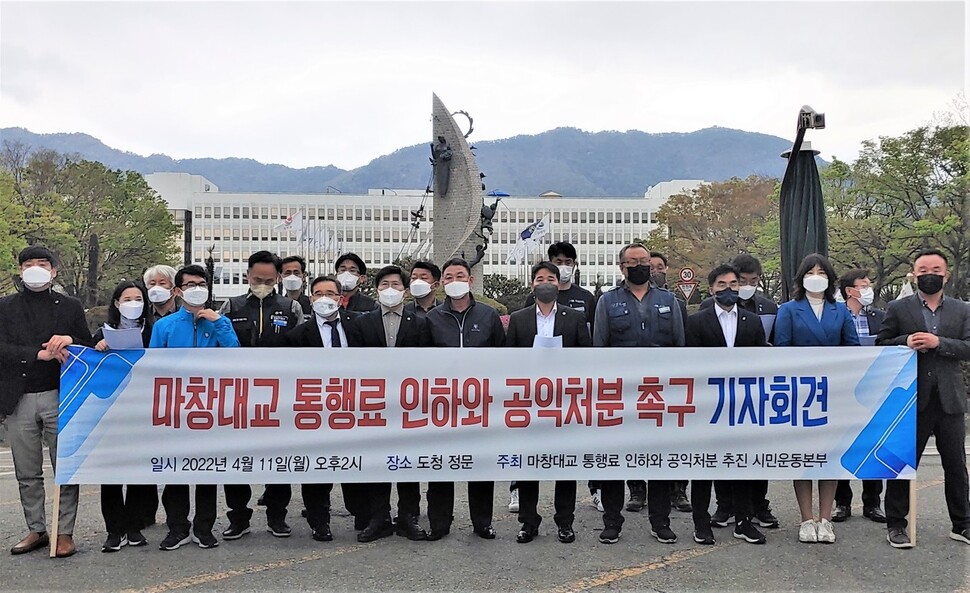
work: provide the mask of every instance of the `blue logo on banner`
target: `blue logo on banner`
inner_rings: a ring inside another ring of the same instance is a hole
[[[69,346],[70,357],[63,366],[61,372],[58,434],[62,435],[70,424],[70,438],[58,440],[59,457],[74,455],[128,382],[133,366],[145,355],[145,350],[123,350],[101,353],[92,349]],[[101,401],[85,403],[91,397]]]
[[[916,436],[915,432],[917,401],[917,358],[914,353],[883,392],[888,394],[870,421],[841,458],[842,466],[860,479],[895,479],[907,466],[916,468]],[[878,358],[859,384],[856,395],[861,404],[871,404],[879,399],[871,389],[871,385],[876,382],[874,374],[880,366]],[[889,349],[882,354],[888,355]]]

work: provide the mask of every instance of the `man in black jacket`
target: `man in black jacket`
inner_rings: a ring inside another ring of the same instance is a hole
[[[333,276],[319,276],[310,283],[310,298],[314,316],[312,320],[299,326],[284,336],[287,347],[314,348],[349,348],[349,336],[354,319],[361,314],[342,310],[340,306],[340,284]],[[327,542],[333,539],[330,523],[330,518],[332,483],[305,483],[300,487],[312,538],[316,541]],[[355,516],[355,529],[362,530],[369,524],[370,518],[366,513],[365,487],[361,484],[345,483],[341,485],[346,507]]]
[[[425,347],[431,346],[431,335],[426,319],[405,308],[403,298],[408,286],[408,278],[400,267],[392,265],[379,270],[374,280],[378,290],[380,308],[360,315],[354,322],[348,335],[349,346],[374,348]],[[369,507],[370,524],[357,535],[358,541],[366,543],[396,533],[411,540],[424,540],[428,534],[418,525],[420,498],[420,484],[415,482],[397,484],[398,500],[398,513],[396,521],[392,524],[390,516],[391,483],[377,483],[365,485]]]
[[[505,346],[530,348],[541,346],[541,339],[559,339],[558,345],[564,348],[581,347],[591,347],[592,343],[584,314],[567,306],[558,306],[557,299],[560,288],[560,268],[549,262],[541,262],[532,267],[532,285],[535,304],[511,314]],[[537,534],[542,518],[537,511],[539,481],[518,481],[517,485],[519,494],[519,520],[522,525],[516,539],[520,543],[530,543]],[[557,481],[555,483],[555,522],[558,528],[558,540],[563,543],[571,543],[576,540],[573,525],[577,487],[575,480]]]
[[[919,290],[913,295],[891,302],[877,337],[877,345],[905,345],[918,352],[916,441],[917,466],[929,438],[933,434],[944,472],[945,496],[952,527],[949,538],[970,545],[970,505],[965,448],[966,430],[967,394],[959,362],[970,360],[970,305],[956,298],[944,297],[943,288],[949,277],[947,256],[939,250],[929,249],[919,253],[915,259],[913,271]],[[885,501],[888,531],[887,539],[893,548],[909,548],[913,546],[906,532],[909,497],[908,481],[888,480]]]
[[[248,260],[247,279],[250,289],[246,294],[231,298],[223,306],[220,313],[229,319],[242,347],[285,347],[284,336],[303,322],[303,310],[297,302],[276,293],[276,287],[280,280],[282,265],[280,258],[275,254],[268,251],[260,251],[251,255]],[[222,532],[224,540],[235,540],[250,532],[250,520],[253,512],[248,506],[252,493],[250,485],[228,484],[223,487],[229,509],[227,516],[231,524]],[[289,537],[291,530],[285,520],[291,495],[291,487],[287,484],[267,484],[262,498],[266,505],[268,532],[277,537]]]
[[[503,347],[505,340],[505,332],[497,311],[484,303],[477,303],[470,292],[472,278],[470,265],[462,258],[454,258],[442,265],[442,279],[447,297],[444,303],[428,312],[427,317],[430,326],[434,347]],[[454,482],[430,482],[427,493],[430,530],[427,540],[439,540],[450,532],[454,509]],[[468,483],[469,506],[474,532],[483,539],[494,539],[496,534],[492,524],[494,489],[494,482],[483,482],[473,481]]]
[[[360,312],[367,312],[378,308],[378,303],[372,298],[361,292],[358,288],[367,280],[365,263],[357,254],[349,252],[339,256],[335,262],[336,278],[340,285],[342,293],[341,306],[345,311]]]
[[[885,312],[872,306],[874,295],[868,269],[851,269],[839,278],[840,292],[853,319],[860,342],[866,345],[865,339],[869,337],[869,345],[873,345],[877,333],[885,316]],[[863,516],[877,523],[886,523],[886,518],[881,507],[880,499],[883,488],[883,480],[863,480],[862,498],[863,502]],[[839,480],[835,496],[835,505],[832,515],[832,522],[843,522],[851,516],[851,506],[853,495],[849,480]]]
[[[18,258],[24,288],[22,292],[0,299],[0,421],[8,424],[8,436],[23,509],[29,534],[11,549],[12,554],[24,554],[49,544],[45,514],[45,493],[43,471],[43,445],[48,444],[51,463],[56,468],[60,367],[69,354],[66,349],[71,344],[92,346],[92,340],[80,301],[51,291],[58,264],[55,254],[43,247],[31,246],[21,251]],[[76,484],[59,487],[60,502],[55,553],[57,557],[72,556],[76,551],[73,536],[79,489]]]
[[[758,315],[738,308],[739,273],[731,264],[722,264],[711,271],[708,276],[709,289],[716,304],[689,317],[686,330],[686,346],[691,347],[767,347],[764,330]],[[762,544],[767,540],[752,523],[753,510],[751,496],[752,481],[738,480],[727,480],[722,483],[722,489],[729,494],[733,504],[736,523],[733,536],[751,543]],[[694,542],[704,545],[715,544],[709,510],[712,482],[708,480],[695,480],[691,481],[691,502],[694,526]]]

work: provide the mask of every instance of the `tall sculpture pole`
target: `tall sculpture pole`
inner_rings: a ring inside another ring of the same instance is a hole
[[[433,163],[433,260],[439,266],[452,257],[462,257],[472,263],[473,292],[481,294],[483,271],[480,254],[484,253],[487,241],[483,240],[482,223],[483,189],[481,174],[465,136],[449,111],[437,96],[433,94],[432,137],[431,151]]]

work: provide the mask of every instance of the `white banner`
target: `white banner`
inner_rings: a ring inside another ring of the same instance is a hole
[[[913,478],[915,462],[916,355],[909,349],[872,347],[724,349],[159,349],[103,353],[71,346],[71,356],[62,369],[57,483],[263,483],[594,479],[730,479]]]

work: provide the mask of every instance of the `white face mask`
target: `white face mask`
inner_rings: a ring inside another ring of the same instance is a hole
[[[393,288],[389,287],[378,292],[379,302],[388,307],[394,307],[403,302],[404,295],[404,291]]]
[[[21,277],[25,286],[30,289],[35,290],[41,290],[46,288],[52,282],[52,272],[49,270],[40,266],[31,266],[21,271]]]
[[[739,288],[739,298],[742,300],[748,300],[752,298],[756,294],[757,288],[754,286],[744,285]]]
[[[341,289],[346,292],[352,290],[357,287],[359,281],[358,276],[349,271],[345,271],[337,274],[337,279],[341,286]]]
[[[121,316],[130,320],[139,320],[144,310],[144,301],[128,301],[119,304],[118,307]]]
[[[574,266],[564,265],[560,265],[556,267],[558,267],[560,275],[560,282],[563,283],[572,281],[575,268]]]
[[[207,288],[201,287],[194,287],[183,291],[182,297],[185,302],[191,306],[201,306],[207,303],[209,297]]]
[[[416,298],[421,298],[426,296],[432,292],[432,285],[420,279],[411,281],[409,288],[412,295]]]
[[[867,288],[859,289],[860,296],[859,296],[858,300],[862,306],[868,306],[872,304],[874,300],[874,291],[871,287]]]
[[[303,285],[303,280],[299,276],[291,275],[283,278],[282,282],[284,290],[291,291],[296,291],[301,289]]]
[[[160,286],[154,286],[148,289],[148,294],[149,300],[153,303],[159,304],[167,302],[172,297],[172,292],[170,289]]]
[[[260,300],[264,299],[274,292],[274,287],[262,284],[250,286],[250,292]]]
[[[828,288],[829,284],[828,278],[825,276],[810,274],[804,277],[802,283],[805,290],[812,293],[823,293]]]
[[[338,311],[340,304],[328,297],[320,297],[312,303],[312,307],[315,313],[321,317],[328,318]]]
[[[454,299],[460,299],[469,293],[470,289],[469,283],[465,281],[454,281],[445,285],[445,293],[450,297]]]

